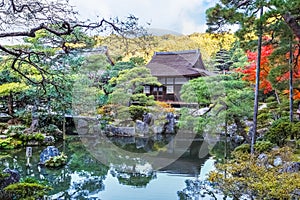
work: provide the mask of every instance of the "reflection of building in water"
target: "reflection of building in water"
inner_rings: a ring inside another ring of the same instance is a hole
[[[178,144],[178,141],[173,142],[171,149],[172,148],[173,149],[173,153],[182,153],[182,155],[175,161],[169,165],[160,169],[160,171],[162,171],[173,174],[183,174],[189,176],[195,176],[199,175],[201,167],[202,167],[205,162],[210,156],[211,155],[207,154],[206,153],[204,157],[200,156],[202,151],[208,152],[208,145],[205,141],[201,140],[194,140],[189,147],[185,152],[181,152],[183,148],[180,148],[180,144]]]

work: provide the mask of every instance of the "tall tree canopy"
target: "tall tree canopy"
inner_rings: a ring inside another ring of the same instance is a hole
[[[116,18],[108,20],[104,19],[100,19],[96,22],[86,21],[82,21],[77,18],[78,12],[70,5],[68,0],[61,0],[57,1],[51,0],[44,0],[40,1],[34,0],[1,0],[0,4],[0,54],[7,60],[11,60],[11,68],[19,73],[29,81],[35,84],[44,84],[49,83],[45,75],[49,70],[41,62],[49,62],[62,55],[69,52],[75,46],[79,46],[83,47],[87,45],[92,45],[91,40],[87,40],[86,34],[90,31],[94,31],[94,33],[105,32],[120,34],[124,37],[131,35],[144,33],[144,29],[138,25],[136,17],[130,16],[123,21]],[[36,48],[26,43],[26,40],[35,39],[40,32],[47,34],[47,37],[42,38],[44,46],[51,47],[53,51],[48,51],[43,48]],[[43,79],[39,80],[32,79],[24,73],[28,67],[28,65],[36,69],[40,74]],[[10,41],[12,44],[8,45]],[[57,84],[53,82],[50,84]]]
[[[254,36],[249,31],[249,29],[256,30],[255,21],[257,15],[259,11],[259,7],[262,6],[266,7],[264,15],[264,19],[265,23],[271,23],[274,21],[284,21],[290,28],[295,36],[300,40],[300,15],[299,11],[300,7],[300,2],[297,0],[272,0],[268,1],[254,0],[245,0],[241,1],[233,0],[222,0],[213,7],[207,10],[207,23],[209,27],[208,31],[211,32],[220,31],[220,30],[224,31],[228,30],[228,25],[238,25],[241,27],[237,33],[238,37],[248,40]]]

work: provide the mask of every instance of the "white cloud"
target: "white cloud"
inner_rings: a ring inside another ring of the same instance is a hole
[[[213,6],[216,0],[167,0],[97,0],[71,0],[71,3],[75,5],[84,18],[88,18],[95,19],[98,14],[101,17],[113,17],[117,16],[121,18],[132,14],[139,18],[142,24],[148,22],[152,23],[150,28],[155,28],[168,30],[186,34],[201,31],[201,32],[205,31],[204,25],[205,17],[204,13],[207,8]]]

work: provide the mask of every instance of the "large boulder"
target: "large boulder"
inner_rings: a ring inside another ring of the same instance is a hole
[[[54,146],[49,146],[45,149],[44,149],[40,155],[40,164],[44,165],[46,161],[50,159],[52,157],[59,156],[60,154],[59,150]]]
[[[136,120],[135,131],[137,134],[147,134],[149,131],[149,125],[146,123],[142,121],[138,120]]]
[[[9,174],[9,176],[0,181],[0,190],[1,190],[7,186],[11,184],[16,183],[20,181],[20,175],[18,171],[9,169],[10,168],[7,168],[3,170],[4,175],[5,174]]]
[[[143,118],[143,122],[150,126],[152,126],[154,123],[154,117],[152,113],[144,113]]]
[[[175,116],[173,113],[168,113],[166,117],[167,122],[166,122],[164,126],[164,130],[163,132],[167,134],[172,134],[176,133],[175,131],[175,127],[176,123]]]

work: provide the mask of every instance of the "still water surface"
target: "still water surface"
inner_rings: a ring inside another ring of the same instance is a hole
[[[69,138],[65,143],[55,145],[68,156],[68,164],[63,167],[56,169],[39,168],[37,164],[39,161],[40,154],[45,147],[33,147],[33,156],[30,161],[32,167],[28,168],[26,166],[25,149],[14,150],[5,152],[5,151],[0,152],[0,164],[1,170],[7,167],[18,170],[22,177],[31,176],[47,182],[53,189],[49,195],[49,199],[78,199],[127,200],[151,200],[155,199],[170,200],[180,199],[178,193],[187,188],[186,180],[204,180],[208,172],[214,169],[215,159],[209,155],[203,158],[199,158],[197,151],[203,145],[203,141],[197,141],[193,142],[193,153],[189,152],[184,153],[181,157],[171,164],[158,170],[153,170],[148,163],[144,163],[143,170],[138,171],[137,166],[133,167],[118,162],[114,156],[109,166],[104,165],[90,154],[86,149],[79,138],[74,136]],[[192,199],[212,199],[209,197],[202,197],[198,195],[194,195]],[[128,148],[132,151],[137,147],[132,144],[123,147]],[[122,140],[121,137],[116,140]]]

